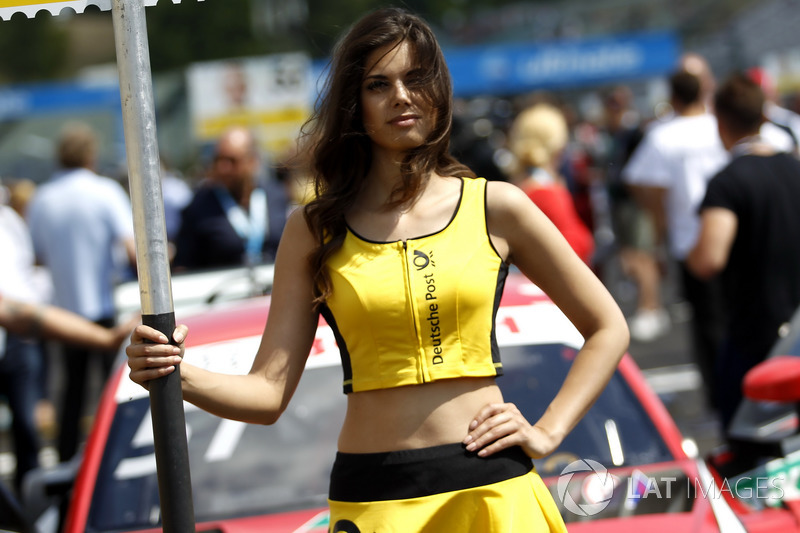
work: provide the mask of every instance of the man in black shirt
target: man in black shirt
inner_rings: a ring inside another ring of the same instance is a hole
[[[729,313],[725,340],[715,366],[718,400],[723,427],[727,428],[741,400],[741,382],[746,372],[765,358],[778,336],[780,327],[788,321],[800,303],[800,197],[800,162],[790,154],[776,152],[758,136],[763,117],[764,94],[748,76],[735,73],[715,94],[715,108],[721,141],[732,156],[731,162],[710,181],[700,209],[701,229],[699,238],[688,258],[688,265],[698,277],[709,278],[722,273]]]

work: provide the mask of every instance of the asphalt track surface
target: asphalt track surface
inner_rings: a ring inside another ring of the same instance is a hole
[[[705,387],[692,355],[689,329],[692,318],[690,307],[683,299],[677,282],[677,267],[673,264],[668,266],[665,278],[662,283],[662,300],[670,316],[672,326],[665,334],[649,342],[638,342],[632,338],[629,353],[641,368],[647,380],[672,415],[685,438],[690,439],[696,444],[698,453],[703,457],[722,443],[719,421],[716,414],[708,406]],[[621,275],[617,263],[613,261],[603,270],[602,279],[627,317],[631,317],[635,310],[636,287]]]

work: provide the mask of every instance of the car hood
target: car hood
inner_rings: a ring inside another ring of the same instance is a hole
[[[329,513],[327,508],[316,508],[313,509],[257,516],[200,523],[196,525],[196,533],[327,533],[329,525]],[[159,533],[162,529],[145,529],[137,533]]]
[[[605,531],[619,533],[646,531],[650,533],[673,533],[677,531],[692,533],[708,533],[721,531],[710,503],[711,496],[703,485],[695,461],[683,460],[644,466],[609,470],[608,474],[613,477],[613,496],[609,497],[609,506],[594,516],[579,516],[570,511],[564,512],[570,533],[582,532],[601,533]],[[207,532],[232,533],[320,533],[329,531],[329,516],[327,508],[316,507],[311,509],[196,524],[198,533]],[[666,484],[673,493],[689,492],[687,487],[693,487],[698,492],[694,496],[686,495],[687,503],[682,506],[661,497],[666,495]],[[544,480],[559,505],[564,506],[564,492],[559,493],[559,477],[551,477]],[[587,481],[594,473],[577,475],[569,482],[577,484],[585,498]],[[587,501],[573,493],[574,502],[585,505]],[[140,532],[149,533],[160,530],[153,529]]]
[[[721,530],[714,525],[699,523],[694,513],[682,513],[669,515],[657,514],[652,515],[600,520],[569,524],[568,528],[570,533],[640,533],[644,531],[648,533],[673,533],[677,531],[687,533],[716,533]]]

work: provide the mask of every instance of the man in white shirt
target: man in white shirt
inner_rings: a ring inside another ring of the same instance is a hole
[[[28,208],[27,217],[37,257],[51,271],[54,291],[54,304],[74,312],[103,326],[113,326],[115,315],[113,289],[122,268],[135,264],[135,248],[130,200],[120,183],[97,174],[93,170],[97,154],[97,140],[92,130],[85,124],[76,123],[65,126],[58,143],[58,157],[61,168],[49,181],[39,187]],[[82,415],[89,362],[96,355],[84,349],[65,347],[64,354],[69,364],[64,366],[67,373],[59,436],[59,453],[62,461],[68,460],[75,452],[81,440],[80,421]],[[101,354],[101,366],[105,376],[110,371],[115,353]],[[119,256],[127,258],[126,264],[120,264]]]
[[[26,473],[37,466],[40,441],[34,413],[36,405],[43,396],[42,372],[44,361],[41,345],[26,336],[12,333],[0,326],[0,387],[12,413],[12,435],[17,464],[14,481],[15,489],[19,489]],[[34,257],[28,229],[21,217],[9,206],[0,204],[0,292],[5,298],[33,304],[42,303],[45,295],[38,294],[31,281],[34,276]]]
[[[73,345],[81,345],[110,351],[117,349],[130,332],[132,325],[130,321],[114,329],[103,328],[73,313],[48,304],[49,295],[36,280],[44,274],[34,266],[33,248],[25,221],[11,208],[0,203],[0,274],[0,390],[8,403],[12,414],[12,435],[16,462],[14,485],[18,491],[26,474],[37,466],[41,442],[36,422],[35,409],[38,402],[47,397],[42,372],[44,358],[38,339],[43,338],[58,340]]]
[[[703,78],[698,73],[682,69],[670,76],[671,101],[675,116],[649,130],[623,170],[623,179],[629,186],[634,198],[651,213],[659,240],[664,243],[671,257],[680,266],[683,295],[693,308],[692,324],[695,358],[711,395],[713,361],[722,332],[724,316],[719,294],[718,282],[703,282],[694,277],[685,266],[685,261],[697,238],[699,230],[698,207],[704,196],[708,182],[729,159],[718,135],[715,117],[707,112]]]

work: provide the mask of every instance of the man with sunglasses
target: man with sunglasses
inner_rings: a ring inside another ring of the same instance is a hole
[[[252,132],[246,128],[235,127],[226,131],[217,142],[207,178],[201,184],[190,203],[182,212],[180,229],[176,241],[176,254],[172,265],[177,270],[194,270],[268,263],[273,260],[285,223],[289,204],[286,192],[281,185],[265,176],[256,140]]]

